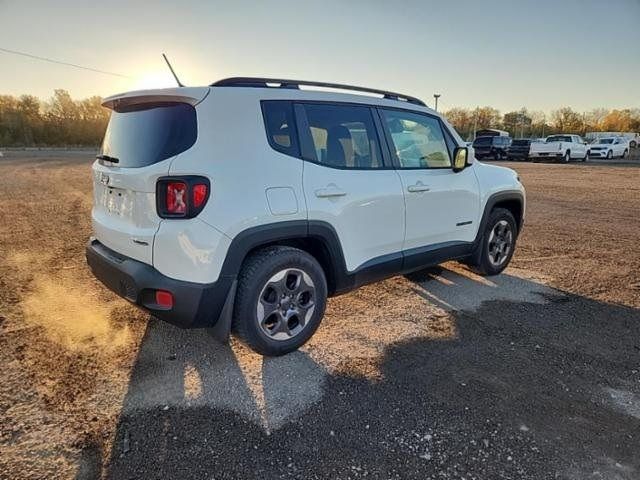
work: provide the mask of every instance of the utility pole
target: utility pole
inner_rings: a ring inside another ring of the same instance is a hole
[[[477,125],[478,117],[478,107],[476,107],[474,118],[474,129],[473,140],[477,139],[476,138]]]
[[[437,113],[438,109],[438,100],[440,96],[441,98],[441,94],[434,94],[433,96],[435,100],[435,110]]]

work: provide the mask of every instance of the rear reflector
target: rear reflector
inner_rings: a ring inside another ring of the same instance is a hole
[[[173,307],[173,296],[171,292],[161,290],[157,290],[155,293],[156,304],[164,308],[168,308],[169,309]]]

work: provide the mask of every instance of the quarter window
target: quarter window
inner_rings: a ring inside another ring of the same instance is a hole
[[[296,111],[299,115],[299,125],[304,158],[330,167],[348,169],[374,169],[383,168],[383,161],[371,111],[369,107],[346,105],[324,104],[301,104],[296,107]]]
[[[294,156],[299,156],[299,152],[292,105],[290,101],[264,101],[262,105],[267,135],[269,143],[274,149],[283,153]]]
[[[440,123],[437,118],[412,112],[391,110],[382,110],[385,127],[393,144],[392,152],[396,157],[400,168],[451,168],[451,159]]]

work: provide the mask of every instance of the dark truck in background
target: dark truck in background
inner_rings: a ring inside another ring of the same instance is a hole
[[[491,136],[482,136],[478,137],[474,140],[472,145],[475,153],[475,157],[479,159],[488,158],[492,158],[496,160],[506,159],[508,157],[507,153],[511,142],[511,138],[503,135],[493,135]]]
[[[528,161],[532,139],[514,139],[510,145],[507,150],[507,155],[508,159]]]

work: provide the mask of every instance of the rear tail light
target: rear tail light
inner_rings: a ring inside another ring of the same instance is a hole
[[[208,179],[204,177],[194,176],[184,176],[179,177],[163,177],[158,180],[156,190],[156,200],[158,215],[162,218],[192,218],[198,215],[202,210],[206,204],[210,195],[210,183]]]
[[[203,206],[207,199],[208,191],[208,186],[202,183],[198,183],[193,186],[192,193],[193,205],[197,208]]]
[[[186,214],[187,190],[187,184],[183,182],[166,182],[166,200],[165,205],[167,213],[178,215]]]

